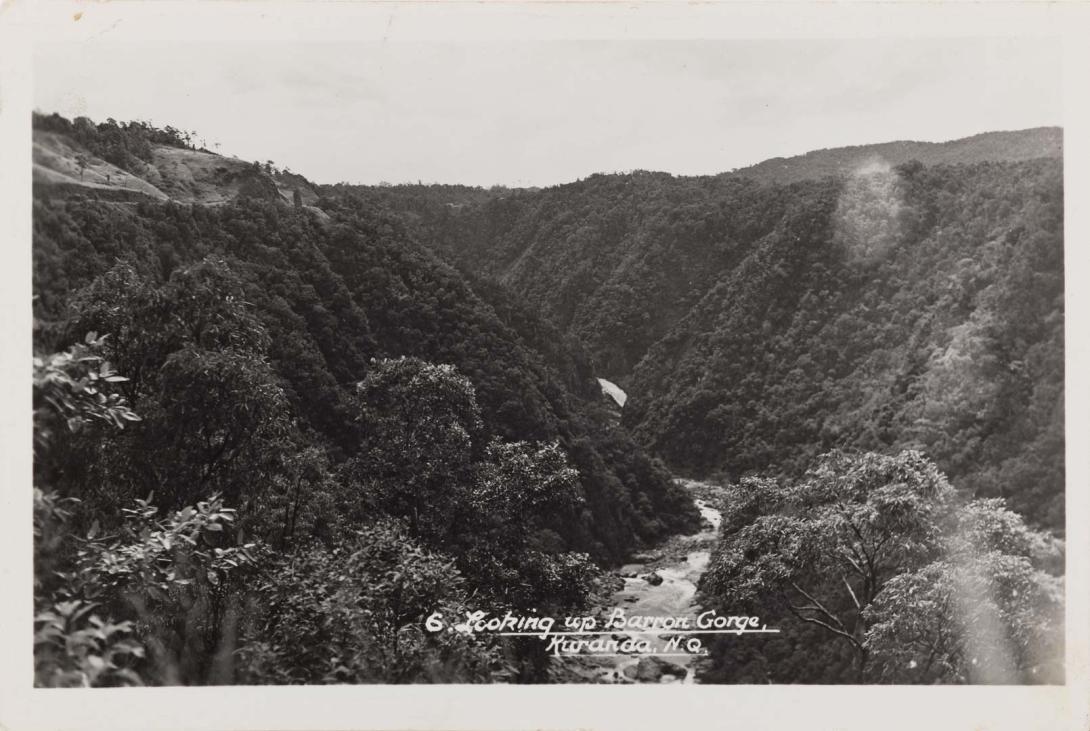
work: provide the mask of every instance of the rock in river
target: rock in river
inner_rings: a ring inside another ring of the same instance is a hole
[[[635,680],[642,682],[659,682],[664,675],[672,676],[680,680],[686,677],[687,671],[684,667],[653,656],[648,656],[640,659],[636,667]]]
[[[643,577],[645,581],[649,584],[653,586],[657,586],[663,583],[664,580],[663,577],[656,572],[652,572]]]

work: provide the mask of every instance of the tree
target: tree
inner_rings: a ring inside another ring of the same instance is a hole
[[[586,554],[564,553],[563,524],[574,520],[584,504],[576,472],[557,443],[541,445],[492,441],[483,452],[478,446],[483,426],[472,383],[450,366],[436,365],[412,358],[376,361],[358,389],[365,443],[353,469],[377,511],[405,521],[409,535],[430,547],[451,553],[468,581],[496,606],[563,610],[583,607],[595,570]]]
[[[245,523],[248,505],[279,470],[278,463],[288,447],[283,441],[288,432],[287,407],[280,383],[267,358],[269,336],[242,297],[238,279],[222,260],[208,259],[198,264],[173,270],[168,281],[159,286],[140,276],[131,265],[119,264],[98,278],[74,298],[68,331],[105,330],[114,334],[104,343],[104,353],[125,377],[119,388],[144,419],[137,427],[104,443],[86,442],[59,465],[68,492],[116,509],[154,487],[156,504],[175,510],[218,492],[234,507],[242,509]],[[110,483],[108,493],[97,488]]]
[[[78,499],[59,495],[51,483],[52,470],[36,466],[34,497],[35,629],[35,684],[49,686],[139,685],[148,682],[173,683],[202,680],[216,651],[231,640],[223,625],[228,608],[228,583],[256,561],[257,544],[234,545],[228,534],[236,513],[217,496],[162,518],[148,499],[122,509],[123,519],[116,531],[103,531],[96,513]],[[34,361],[35,427],[36,463],[54,461],[72,444],[62,436],[78,433],[84,438],[97,436],[95,426],[117,429],[140,419],[114,389],[122,380],[97,353],[106,339],[89,334],[84,344]],[[82,512],[87,531],[79,531],[72,517]]]
[[[364,442],[357,465],[360,474],[371,487],[370,494],[377,508],[390,515],[406,519],[411,534],[441,545],[451,533],[460,530],[459,521],[472,482],[474,437],[479,435],[483,426],[473,386],[451,366],[431,364],[415,358],[376,361],[357,389]]]
[[[281,470],[273,479],[273,483],[254,510],[262,524],[260,534],[268,536],[274,546],[285,546],[315,538],[329,538],[343,528],[344,519],[337,510],[335,500],[337,489],[335,473],[325,450],[313,445],[284,457]]]
[[[879,682],[908,683],[965,682],[1014,684],[1063,682],[1063,579],[1054,574],[1062,571],[1063,555],[1061,542],[1026,527],[1021,518],[1004,507],[1000,499],[976,500],[959,509],[942,558],[916,571],[903,573],[890,580],[866,611],[869,628],[865,642],[871,658],[872,677]]]
[[[994,501],[965,504],[933,464],[917,452],[907,451],[894,456],[825,454],[798,484],[784,486],[771,480],[744,479],[727,497],[720,543],[699,588],[706,598],[767,613],[781,611],[803,623],[819,627],[829,637],[852,647],[858,679],[900,677],[891,669],[912,644],[905,639],[908,634],[950,657],[962,650],[943,649],[948,634],[960,649],[973,633],[951,613],[951,587],[963,592],[991,570],[1000,571],[995,581],[1021,583],[1023,607],[1043,607],[1056,600],[1056,587],[1041,570],[1032,568],[1029,555],[1043,557],[1058,549],[1049,538],[1026,528],[1018,517]],[[1028,609],[1002,611],[1003,620],[994,634],[1005,642],[1015,638],[1024,650],[1032,626]],[[912,594],[924,584],[944,602]],[[1035,581],[1039,588],[1027,594],[1025,587]],[[898,640],[906,640],[904,647],[896,650]],[[962,676],[940,675],[946,681]]]
[[[263,628],[243,656],[248,681],[255,682],[313,683],[318,682],[476,682],[494,680],[505,672],[499,647],[492,638],[426,630],[425,619],[436,611],[448,617],[464,617],[467,609],[465,583],[450,559],[421,547],[395,522],[381,522],[359,530],[333,548],[315,546],[283,559],[269,573]]]
[[[464,572],[493,595],[502,606],[559,613],[577,610],[584,606],[597,570],[586,554],[567,552],[561,534],[564,523],[573,520],[584,504],[576,471],[569,466],[566,456],[557,443],[538,445],[494,442],[489,445],[486,457],[478,466],[476,483],[469,500],[475,525],[471,533],[459,537],[462,550],[457,552]]]

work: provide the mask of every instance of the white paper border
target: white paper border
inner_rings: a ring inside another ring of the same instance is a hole
[[[108,2],[0,0],[0,293],[4,307],[0,325],[0,403],[4,482],[0,503],[0,724],[3,729],[439,729],[817,729],[1090,729],[1088,557],[1090,553],[1090,488],[1087,374],[1090,370],[1087,300],[1083,290],[1090,248],[1085,202],[1090,202],[1090,115],[1086,89],[1090,87],[1090,6],[1077,2],[933,3],[459,2],[175,2],[171,0],[115,0]],[[1067,593],[1068,685],[1059,687],[683,686],[380,686],[58,690],[32,689],[31,643],[31,509],[30,304],[31,52],[35,41],[308,40],[408,40],[967,37],[1040,36],[1064,45],[1065,156],[1068,588]]]

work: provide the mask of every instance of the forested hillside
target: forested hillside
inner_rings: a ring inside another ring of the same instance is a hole
[[[900,141],[812,151],[802,155],[788,158],[774,158],[734,171],[733,174],[769,183],[787,183],[838,175],[849,175],[862,166],[879,160],[892,166],[914,161],[927,165],[948,164],[970,164],[985,161],[1019,161],[1047,157],[1062,158],[1063,144],[1063,131],[1057,127],[1044,127],[1026,130],[984,133],[961,139],[938,143],[910,141]]]
[[[419,246],[399,220],[356,200],[286,200],[277,185],[303,188],[306,180],[245,163],[201,179],[212,153],[194,149],[174,134],[131,125],[75,123],[91,147],[53,118],[35,139],[61,156],[38,165],[63,170],[71,150],[83,157],[64,181],[43,173],[36,178],[34,208],[37,682],[47,684],[541,680],[548,668],[539,644],[426,635],[422,620],[433,611],[521,609],[561,614],[583,608],[598,569],[672,533],[696,527],[698,516],[689,496],[614,422],[583,352],[496,285],[471,281]],[[160,191],[148,195],[116,168]],[[81,185],[88,170],[108,171]]]
[[[927,453],[957,485],[981,496],[1006,497],[1015,509],[1040,524],[1063,529],[1063,226],[1062,169],[1055,160],[1022,163],[928,168],[910,166],[863,175],[841,184],[824,183],[792,189],[797,206],[652,349],[633,373],[631,390],[643,396],[627,416],[645,442],[670,461],[700,471],[720,468],[735,478],[754,469],[800,470],[817,454],[833,447],[875,450],[915,448]]]
[[[740,646],[738,637],[712,638],[698,674],[704,682],[1061,682],[1063,677],[1064,363],[1063,173],[1060,130],[991,133],[940,145],[907,143],[828,150],[717,176],[687,178],[652,172],[604,175],[542,190],[433,185],[318,186],[290,170],[219,156],[188,132],[145,124],[72,120],[35,116],[34,237],[35,660],[37,685],[550,681],[603,677],[574,663],[559,669],[538,638],[428,631],[427,617],[477,611],[561,617],[642,601],[659,586],[686,612],[698,603],[728,615],[749,611],[783,633]],[[639,677],[690,677],[686,668],[609,656]],[[616,382],[628,396],[622,405],[603,395],[598,378]],[[610,575],[630,558],[647,574]],[[712,480],[684,488],[670,474]]]
[[[733,479],[759,470],[798,475],[815,456],[831,448],[920,449],[936,461],[956,485],[985,496],[1002,496],[1036,524],[1063,529],[1063,191],[1058,129],[981,136],[927,148],[931,158],[963,162],[928,166],[913,160],[893,167],[870,156],[880,149],[862,148],[870,162],[841,175],[777,185],[738,174],[684,179],[658,173],[603,175],[541,191],[478,191],[422,186],[354,188],[347,193],[400,211],[421,238],[458,266],[503,282],[584,343],[599,373],[621,385],[631,396],[623,417],[642,443],[680,473]],[[823,160],[858,160],[856,148],[816,153]],[[793,178],[840,168],[792,164]]]

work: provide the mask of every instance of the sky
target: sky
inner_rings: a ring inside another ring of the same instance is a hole
[[[140,119],[197,132],[210,149],[247,160],[271,160],[319,183],[442,182],[474,185],[549,186],[594,174],[643,169],[685,175],[712,174],[815,149],[907,139],[939,142],[987,131],[1062,124],[1061,53],[1058,44],[1025,39],[619,41],[274,43],[260,42],[154,44],[99,42],[37,44],[34,61],[34,105],[41,112],[123,121]]]

